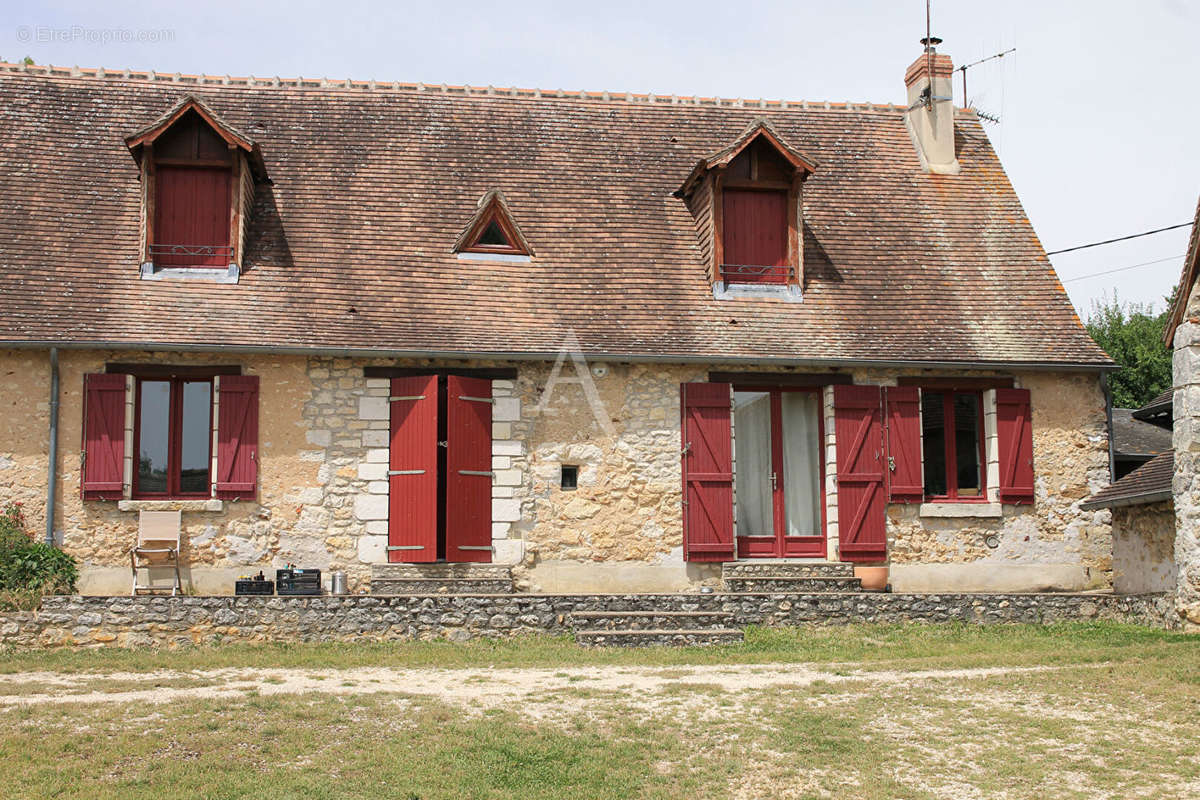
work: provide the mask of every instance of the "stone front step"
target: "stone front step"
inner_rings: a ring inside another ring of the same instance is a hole
[[[377,564],[372,566],[371,595],[458,594],[508,594],[513,592],[513,582],[510,568],[502,565],[451,563],[432,563],[428,564]]]
[[[742,630],[717,628],[718,629],[606,630],[582,630],[575,633],[576,642],[583,646],[637,647],[656,646],[709,646],[741,643],[744,639]]]
[[[853,577],[838,577],[816,576],[810,577],[766,576],[759,577],[725,577],[724,582],[727,591],[737,593],[769,593],[773,592],[794,593],[829,593],[862,592],[861,580]]]
[[[852,563],[832,562],[806,562],[767,560],[728,562],[722,565],[722,578],[781,577],[795,577],[799,578],[820,577],[841,577],[850,578],[854,577],[854,568]]]
[[[569,621],[574,630],[601,631],[682,630],[690,631],[720,629],[728,626],[733,616],[731,612],[717,611],[596,611],[571,613]]]

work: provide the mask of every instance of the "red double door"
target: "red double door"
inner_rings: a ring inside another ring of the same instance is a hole
[[[491,562],[491,438],[492,396],[490,380],[448,375],[392,378],[390,393],[390,430],[388,548],[388,562]]]

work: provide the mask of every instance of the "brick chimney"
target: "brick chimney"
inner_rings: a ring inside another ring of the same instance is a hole
[[[908,68],[905,75],[908,109],[905,115],[906,122],[923,165],[929,172],[939,174],[957,174],[959,170],[954,141],[954,111],[951,80],[953,69],[951,58],[947,55],[937,53],[936,47],[942,40],[934,38],[921,40],[926,49]],[[932,70],[932,91],[930,91],[930,74]]]

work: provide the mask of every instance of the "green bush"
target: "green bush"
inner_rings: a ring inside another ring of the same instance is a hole
[[[34,539],[26,529],[25,520],[19,503],[9,503],[0,513],[0,609],[34,608],[42,595],[73,593],[78,576],[78,570],[74,558],[55,547]]]

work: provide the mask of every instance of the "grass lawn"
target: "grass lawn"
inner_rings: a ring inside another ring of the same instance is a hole
[[[1045,626],[859,626],[812,630],[751,629],[744,645],[709,649],[581,650],[568,639],[543,637],[497,642],[233,647],[173,651],[2,652],[0,665],[0,798],[421,798],[1095,798],[1192,798],[1200,796],[1200,637],[1108,624]]]

